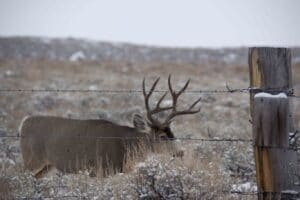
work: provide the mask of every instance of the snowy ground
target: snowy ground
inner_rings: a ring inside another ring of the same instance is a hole
[[[54,197],[58,199],[62,197],[66,199],[151,199],[159,198],[164,199],[256,199],[256,195],[250,195],[256,191],[253,154],[251,142],[220,142],[180,141],[175,144],[185,150],[185,155],[182,159],[174,158],[167,153],[152,154],[144,161],[133,164],[133,170],[106,178],[90,178],[86,172],[67,175],[55,172],[41,180],[35,180],[30,173],[23,170],[23,163],[20,153],[19,140],[15,138],[1,138],[1,136],[15,135],[22,118],[27,115],[43,114],[77,118],[106,118],[118,123],[132,126],[132,115],[137,112],[144,113],[144,103],[141,93],[29,93],[0,93],[0,165],[1,169],[0,182],[0,193],[6,190],[13,191],[11,195],[17,198],[29,197],[38,198]],[[199,65],[186,64],[180,65],[153,62],[143,63],[106,62],[102,63],[74,61],[70,62],[36,61],[0,61],[0,88],[51,89],[70,89],[141,90],[142,78],[146,77],[148,88],[157,76],[161,77],[158,89],[167,89],[167,74],[172,74],[175,88],[181,88],[187,79],[191,79],[189,90],[225,89],[226,83],[232,88],[247,88],[249,84],[247,67],[214,63]],[[249,96],[246,92],[235,94],[202,94],[201,112],[195,115],[179,117],[173,123],[171,127],[177,137],[204,138],[232,138],[251,139],[251,125],[249,121]],[[182,95],[180,103],[184,108],[200,96],[196,93],[187,93]],[[293,66],[296,93],[300,94],[298,89],[300,81],[300,66]],[[299,101],[294,101],[295,126],[300,127],[300,114]],[[247,195],[233,194],[229,191],[243,192]],[[159,93],[154,95],[153,102],[159,97]]]

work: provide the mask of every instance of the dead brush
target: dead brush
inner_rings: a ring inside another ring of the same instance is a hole
[[[171,161],[175,158],[180,158],[182,159],[184,155],[183,151],[177,149],[177,147],[175,143],[174,145],[174,141],[159,141],[159,140],[155,142],[154,141],[151,147],[147,144],[147,141],[141,142],[139,142],[139,145],[135,148],[128,148],[131,150],[127,152],[127,153],[126,157],[124,161],[124,173],[130,173],[137,165],[139,163],[143,161],[152,154],[161,155],[166,155],[169,159]]]
[[[222,167],[211,164],[221,159],[217,156],[207,159],[203,159],[196,154],[192,149],[188,149],[180,159],[172,156],[174,152],[170,151],[169,144],[164,145],[160,145],[160,148],[156,148],[155,154],[148,154],[148,157],[145,162],[139,163],[131,174],[133,178],[132,179],[131,184],[140,199],[214,199],[222,196],[222,198],[227,199],[227,195],[222,191],[227,191],[230,189],[226,186],[230,185],[227,180],[229,180],[226,174],[222,173]]]
[[[12,187],[10,182],[8,178],[2,177],[0,177],[0,200],[6,200],[13,199]]]

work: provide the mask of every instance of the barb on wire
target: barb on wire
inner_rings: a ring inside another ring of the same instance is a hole
[[[249,92],[250,90],[249,86],[248,88],[246,88],[232,89],[226,82],[226,88],[228,93],[235,93],[239,92],[240,93]]]
[[[231,138],[198,138],[182,137],[178,137],[174,139],[169,139],[169,142],[170,141],[174,141],[178,140],[185,141],[193,141],[212,142],[252,142],[252,139]],[[149,138],[141,137],[112,137],[94,136],[82,136],[75,135],[69,137],[76,138],[86,138],[105,139],[115,139],[130,140],[143,139],[147,139]],[[0,136],[0,138],[15,138],[19,139],[26,136],[18,135],[20,134],[15,134],[13,135],[4,135]],[[46,136],[41,134],[40,137],[46,137]],[[168,139],[164,140],[164,141],[168,140]]]
[[[111,89],[113,90],[103,89],[92,90],[88,89],[0,89],[0,93],[81,93],[79,92],[86,93],[142,93],[142,90],[134,89],[127,89],[119,90]],[[229,93],[240,92],[244,92],[250,90],[247,88],[241,88],[243,89],[227,90],[212,89],[202,90],[189,90],[183,92],[185,93]],[[152,92],[159,93],[164,93],[168,91],[169,90],[155,90]]]
[[[253,146],[253,141],[252,139],[234,138],[197,138],[183,137],[179,137],[174,139],[156,140],[155,140],[151,142],[158,143],[163,143],[169,141],[184,141],[213,142],[223,142],[242,143],[251,143]],[[113,137],[93,136],[79,136],[75,135],[73,136],[69,136],[72,138],[89,139],[91,138],[103,140],[117,140],[115,139],[124,140],[148,140],[148,138],[142,137]],[[25,136],[23,136],[16,134],[14,135],[4,135],[0,136],[0,138],[12,138],[19,139]],[[300,146],[294,146],[296,145],[286,148],[287,149],[295,151],[300,151]],[[261,148],[281,148],[283,147],[269,146],[258,146]],[[41,135],[39,136],[41,137],[45,137],[47,136]]]
[[[0,93],[40,93],[140,93],[143,91],[141,90],[136,90],[132,89],[126,90],[117,90],[99,89],[0,89]],[[155,91],[158,92],[165,92],[163,91]]]
[[[142,93],[142,90],[136,89],[18,89],[0,88],[0,93],[113,93]],[[270,88],[266,89],[258,88],[250,88],[252,87],[244,88],[232,88],[226,83],[225,89],[210,89],[190,90],[184,91],[184,93],[197,94],[207,94],[240,93],[247,93],[251,92],[256,93],[260,92],[273,93],[278,93],[283,92],[287,94],[287,96],[291,97],[300,98],[300,96],[294,95],[294,91],[293,88],[288,89],[276,88]],[[152,92],[159,93],[164,93],[168,91],[166,90],[155,90]]]

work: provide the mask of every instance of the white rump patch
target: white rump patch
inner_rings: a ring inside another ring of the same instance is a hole
[[[254,98],[287,98],[287,95],[285,93],[281,93],[274,95],[273,95],[269,93],[266,93],[263,92],[255,94]]]

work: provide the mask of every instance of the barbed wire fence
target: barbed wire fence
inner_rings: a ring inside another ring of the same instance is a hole
[[[127,94],[134,93],[141,93],[144,91],[137,89],[122,89],[118,90],[110,89],[19,89],[2,89],[4,88],[0,89],[0,93],[101,93],[126,93],[124,94],[129,93]],[[292,89],[288,89],[284,90],[281,88],[266,88],[268,89],[254,88],[249,87],[245,88],[232,88],[228,85],[227,84],[225,89],[209,89],[189,90],[185,91],[182,93],[191,94],[211,94],[242,93],[247,93],[252,92],[259,93],[257,92],[274,93],[285,93],[287,96],[295,98],[300,98],[300,96],[294,94],[294,90]],[[170,90],[155,90],[152,92],[157,93],[165,93],[169,91]]]
[[[115,90],[107,89],[43,89],[10,89],[2,88],[0,90],[0,94],[25,93],[92,93],[101,94],[105,93],[110,94],[123,94],[142,93],[142,90],[134,89]],[[255,93],[262,92],[274,94],[279,93],[285,93],[289,97],[296,99],[300,99],[300,96],[294,94],[294,90],[292,89],[282,90],[282,88],[271,88],[265,89],[246,87],[248,88],[232,88],[227,85],[225,89],[211,89],[189,90],[183,92],[189,94],[216,94],[228,94],[245,93],[249,93],[253,92]],[[181,141],[209,142],[223,142],[238,143],[236,142],[247,143],[253,146],[253,139],[233,138],[219,138],[215,137],[211,138],[201,138],[181,137],[177,137],[176,140]],[[62,199],[75,198],[86,199],[93,198],[92,196],[78,195],[65,195],[63,196],[43,196],[44,199]],[[231,194],[247,196],[254,196],[260,194],[259,192],[248,192],[229,190],[231,191],[221,191],[225,194]],[[19,135],[19,133],[10,133],[10,135],[0,135],[0,138],[20,139],[24,136]],[[125,140],[140,139],[142,138],[130,137],[125,138],[123,137],[92,137],[98,139],[120,139]],[[291,136],[290,134],[290,140],[300,140],[300,131],[296,130]],[[299,151],[300,147],[297,145],[292,146],[294,147],[287,148],[295,151]],[[168,92],[168,90],[154,90],[153,93],[163,93]],[[39,199],[41,198],[21,197],[19,198],[26,199]],[[81,136],[82,139],[86,137]],[[160,140],[155,142],[161,142]]]

